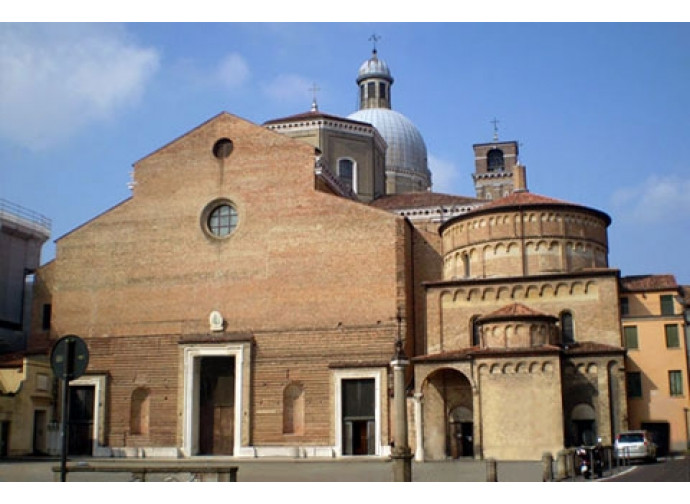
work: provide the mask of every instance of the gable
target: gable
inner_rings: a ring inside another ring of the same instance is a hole
[[[162,191],[175,192],[175,187],[185,187],[191,184],[212,185],[233,179],[238,184],[262,178],[265,191],[277,188],[293,191],[306,191],[314,187],[314,149],[298,141],[270,131],[260,126],[228,113],[223,112],[140,160],[134,163],[134,182],[133,195],[136,199],[140,193],[152,196]]]

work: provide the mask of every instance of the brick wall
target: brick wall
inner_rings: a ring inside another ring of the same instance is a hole
[[[113,445],[169,445],[179,443],[180,421],[179,337],[205,334],[209,332],[208,316],[215,309],[225,317],[225,331],[250,333],[255,339],[252,378],[252,443],[287,443],[282,433],[281,393],[289,380],[304,382],[306,397],[305,443],[332,442],[332,405],[329,401],[329,362],[390,361],[397,329],[395,318],[400,306],[412,321],[409,279],[410,253],[408,228],[402,217],[314,190],[314,148],[224,113],[136,163],[133,197],[57,240],[57,258],[45,274],[54,278],[43,298],[52,298],[54,337],[70,333],[85,337],[92,354],[89,372],[108,374],[109,403],[106,440]],[[210,238],[202,229],[201,215],[208,203],[221,196],[231,201],[239,213],[239,225],[228,239]],[[151,389],[151,428],[147,438],[127,435],[131,394],[138,385]],[[233,153],[221,161],[212,155],[212,146],[221,136],[233,140]]]

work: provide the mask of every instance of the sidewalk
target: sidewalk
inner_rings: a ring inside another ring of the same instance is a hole
[[[328,460],[318,459],[243,459],[230,461],[238,468],[237,482],[392,482],[392,463],[387,459]],[[486,461],[455,460],[435,462],[413,463],[412,476],[414,482],[486,482]],[[54,482],[52,468],[60,465],[59,459],[0,460],[0,482]],[[542,471],[540,462],[526,461],[522,462],[497,462],[498,482],[541,482]],[[69,473],[67,481],[116,482],[126,482],[131,480],[131,473]],[[117,465],[119,459],[97,459],[90,458],[82,460],[90,465],[99,464]],[[148,459],[146,463],[180,462],[180,459]],[[163,481],[167,478],[173,478],[178,481],[185,480],[183,475],[160,475],[158,480]],[[207,457],[208,461],[229,461],[225,458]]]

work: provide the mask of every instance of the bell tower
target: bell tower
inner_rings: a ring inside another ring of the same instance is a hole
[[[474,181],[476,197],[480,199],[493,200],[507,196],[517,189],[525,189],[524,180],[516,184],[515,175],[516,167],[520,166],[518,159],[519,150],[517,141],[499,141],[497,127],[498,120],[494,119],[494,134],[493,141],[489,143],[474,144],[473,148],[475,156],[475,171],[472,176]]]

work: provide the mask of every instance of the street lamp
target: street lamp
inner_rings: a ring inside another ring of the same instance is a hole
[[[393,371],[394,399],[393,397],[395,416],[394,442],[391,455],[393,462],[393,474],[395,482],[412,482],[411,466],[412,454],[408,444],[407,417],[405,383],[405,371],[410,362],[404,351],[401,330],[403,318],[399,310],[397,315],[398,329],[398,335],[395,345],[395,352],[390,364]]]

